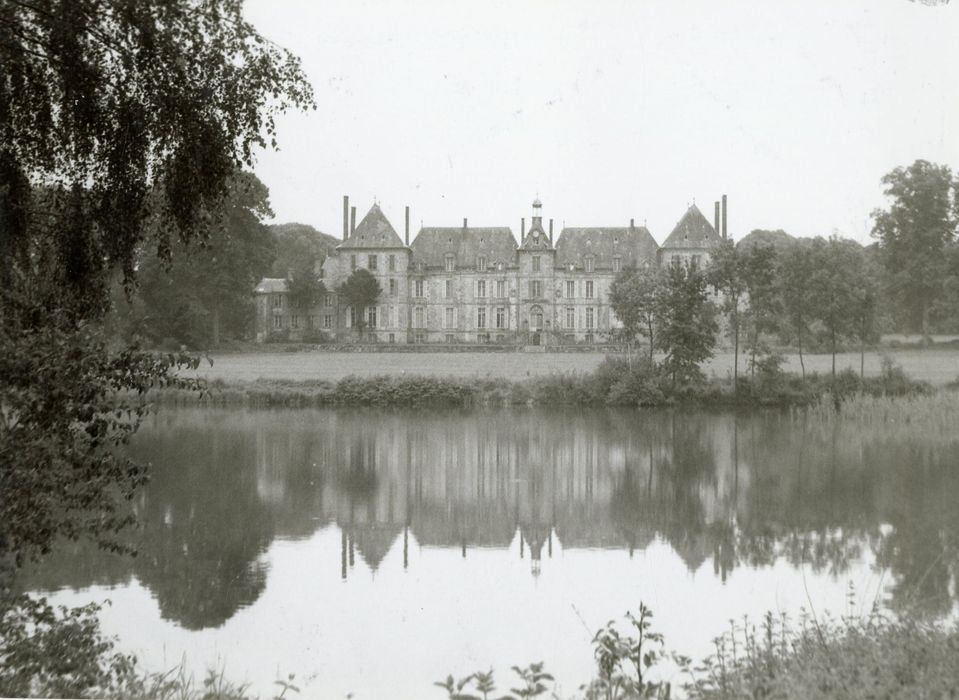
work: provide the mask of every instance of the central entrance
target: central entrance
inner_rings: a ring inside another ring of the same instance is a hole
[[[530,336],[530,341],[532,345],[540,345],[541,341],[541,333],[543,328],[544,317],[542,307],[535,305],[530,308],[529,320]]]

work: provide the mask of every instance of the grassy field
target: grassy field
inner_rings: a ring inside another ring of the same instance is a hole
[[[597,353],[354,353],[341,352],[327,353],[318,352],[214,354],[212,367],[205,361],[197,374],[206,378],[219,378],[227,381],[269,379],[306,380],[316,379],[337,380],[349,375],[412,374],[416,375],[505,378],[514,380],[541,374],[592,371],[605,356]],[[902,350],[886,352],[913,378],[927,381],[935,385],[942,385],[959,378],[959,350]],[[733,354],[717,354],[704,368],[707,374],[722,377],[732,374]],[[829,355],[805,356],[806,372],[829,373],[831,360]],[[859,354],[849,353],[837,356],[837,369],[848,367],[859,370]],[[881,354],[873,352],[866,355],[866,374],[879,374]],[[783,369],[799,373],[800,368],[798,356],[789,355]],[[747,358],[740,358],[740,371],[746,373]]]

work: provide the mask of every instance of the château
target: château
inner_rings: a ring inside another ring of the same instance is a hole
[[[564,227],[554,240],[553,220],[544,225],[541,200],[534,200],[529,228],[522,218],[518,242],[510,227],[470,227],[466,218],[460,227],[422,227],[410,241],[409,206],[405,211],[404,238],[399,235],[376,203],[357,225],[348,198],[344,197],[343,240],[315,269],[327,291],[313,308],[298,308],[287,292],[287,279],[265,278],[256,287],[256,340],[324,338],[336,343],[369,342],[408,344],[444,344],[587,345],[605,342],[619,324],[608,302],[609,287],[619,272],[630,266],[642,269],[678,262],[706,265],[712,248],[726,236],[726,195],[716,204],[713,224],[692,203],[660,246],[645,226],[597,227]],[[370,271],[383,289],[377,303],[361,311],[346,304],[336,291],[359,267]]]

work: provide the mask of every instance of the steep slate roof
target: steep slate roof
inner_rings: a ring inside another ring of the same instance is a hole
[[[456,269],[475,268],[477,256],[484,253],[487,257],[487,263],[491,268],[496,262],[501,262],[508,266],[512,265],[516,249],[516,241],[510,228],[506,227],[426,227],[421,229],[411,244],[413,253],[412,262],[428,268],[444,268],[446,255],[452,253],[455,257]]]
[[[613,269],[613,258],[620,256],[624,268],[631,265],[639,267],[645,262],[655,265],[658,247],[650,232],[644,226],[612,227],[563,228],[556,245],[556,266],[566,268],[571,263],[582,269],[586,255],[592,255],[594,259],[594,269]]]
[[[405,248],[403,242],[383,213],[378,204],[374,204],[369,211],[359,223],[351,235],[336,248],[339,249]]]
[[[286,279],[280,278],[263,278],[259,283],[254,290],[254,293],[258,294],[279,293],[287,291],[287,283]]]
[[[713,226],[700,211],[694,203],[686,212],[662,245],[662,249],[681,249],[710,247],[719,243],[721,239]]]

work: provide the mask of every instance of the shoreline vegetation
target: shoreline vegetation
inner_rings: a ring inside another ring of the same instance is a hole
[[[630,700],[684,697],[694,700],[732,700],[740,698],[953,698],[959,683],[959,626],[954,622],[940,623],[912,613],[884,614],[875,603],[867,614],[858,610],[854,590],[850,587],[846,613],[838,617],[802,610],[796,619],[770,612],[758,619],[729,620],[729,627],[712,640],[712,653],[697,661],[668,649],[664,636],[654,630],[652,611],[641,602],[636,613],[627,612],[621,621],[611,621],[595,632],[591,642],[596,666],[592,679],[571,693],[560,685],[542,662],[512,667],[506,681],[489,669],[436,681],[433,689],[424,688],[424,697],[440,697],[444,691],[448,700],[526,700],[533,697],[561,700]],[[222,668],[210,668],[200,682],[187,669],[186,658],[167,672],[144,671],[135,657],[115,652],[115,640],[102,635],[97,620],[98,606],[56,611],[40,598],[26,608],[28,621],[34,630],[26,647],[17,650],[14,667],[0,667],[0,693],[34,697],[90,697],[131,700],[254,700],[248,685],[230,680]],[[295,673],[275,681],[274,700],[299,696],[302,690]]]
[[[202,393],[180,388],[159,389],[151,394],[160,405],[269,408],[364,407],[464,408],[525,406],[538,407],[588,407],[797,408],[816,407],[820,414],[839,411],[855,399],[859,410],[863,410],[865,400],[880,401],[937,397],[944,408],[959,406],[959,380],[939,389],[926,382],[912,379],[890,359],[884,358],[879,376],[863,377],[848,368],[834,376],[809,373],[805,376],[781,371],[776,364],[761,367],[754,375],[741,377],[735,386],[732,379],[704,378],[683,382],[673,381],[658,365],[643,358],[607,357],[594,371],[545,374],[522,379],[449,377],[397,374],[370,376],[350,376],[337,380],[256,379],[251,381],[208,379]]]

